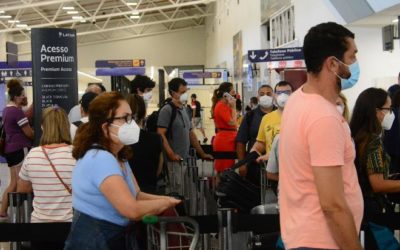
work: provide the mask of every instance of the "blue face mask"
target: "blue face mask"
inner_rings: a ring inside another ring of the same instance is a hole
[[[347,79],[341,77],[337,74],[335,73],[338,78],[340,78],[341,82],[341,89],[343,90],[348,89],[352,87],[358,82],[360,74],[360,68],[357,60],[353,64],[349,65],[346,64],[337,59],[339,62],[348,67],[351,74],[349,78]]]

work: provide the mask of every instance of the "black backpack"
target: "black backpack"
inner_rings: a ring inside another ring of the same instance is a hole
[[[147,117],[146,124],[146,131],[151,132],[157,132],[157,125],[159,113],[162,108],[167,105],[170,105],[172,109],[171,117],[167,130],[167,134],[166,132],[167,137],[172,138],[171,128],[174,121],[176,117],[177,113],[177,107],[171,102],[173,101],[168,101],[170,102],[165,102],[160,108],[159,110],[154,111]]]

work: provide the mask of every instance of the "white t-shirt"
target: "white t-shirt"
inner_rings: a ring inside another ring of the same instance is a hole
[[[72,123],[80,120],[81,119],[81,115],[80,104],[75,105],[72,109],[71,107],[71,109],[68,115],[68,116],[70,123]]]
[[[73,141],[76,134],[76,132],[78,128],[77,126],[72,123],[70,125],[70,130],[71,140]],[[87,123],[89,120],[89,118],[88,117],[84,117],[79,120],[83,123]]]
[[[20,178],[23,180],[31,182],[34,194],[33,205],[33,211],[31,217],[31,222],[65,222],[72,221],[72,195],[67,191],[65,187],[57,177],[52,168],[49,162],[42,151],[41,147],[34,147],[28,154],[24,161],[19,174]],[[44,146],[47,153],[51,161],[55,167],[58,173],[66,185],[71,186],[72,171],[76,164],[75,160],[72,156],[72,146],[70,145],[57,146],[59,147]]]

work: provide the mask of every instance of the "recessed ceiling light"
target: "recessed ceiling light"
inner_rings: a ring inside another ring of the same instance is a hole
[[[18,20],[8,20],[8,23],[20,23],[20,21]]]
[[[21,28],[25,28],[29,26],[26,24],[17,24],[16,27]]]
[[[134,6],[138,5],[138,1],[136,0],[126,0],[126,4],[129,6]]]
[[[84,18],[81,16],[72,16],[72,19],[75,20],[81,20]]]
[[[67,14],[71,14],[70,15],[74,14],[78,14],[80,12],[73,10],[71,11],[67,11]]]
[[[11,15],[0,15],[0,19],[8,19],[12,17]]]
[[[398,19],[393,19],[392,21],[393,23],[397,23],[398,21]]]
[[[61,9],[66,10],[74,10],[75,8],[71,6],[65,6]]]
[[[141,17],[138,15],[132,15],[131,14],[130,19],[138,19]]]

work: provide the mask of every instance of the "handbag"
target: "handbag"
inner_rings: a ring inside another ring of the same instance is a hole
[[[400,247],[400,245],[396,238],[394,237],[394,233],[386,227],[370,222],[368,224],[372,234],[374,237],[379,250],[398,250]]]
[[[52,167],[53,172],[55,173],[57,177],[63,185],[70,195],[71,193],[72,195],[72,190],[62,179],[56,169],[54,165],[51,161],[47,153],[43,147],[41,147],[42,150],[45,156],[49,162],[51,167]]]

